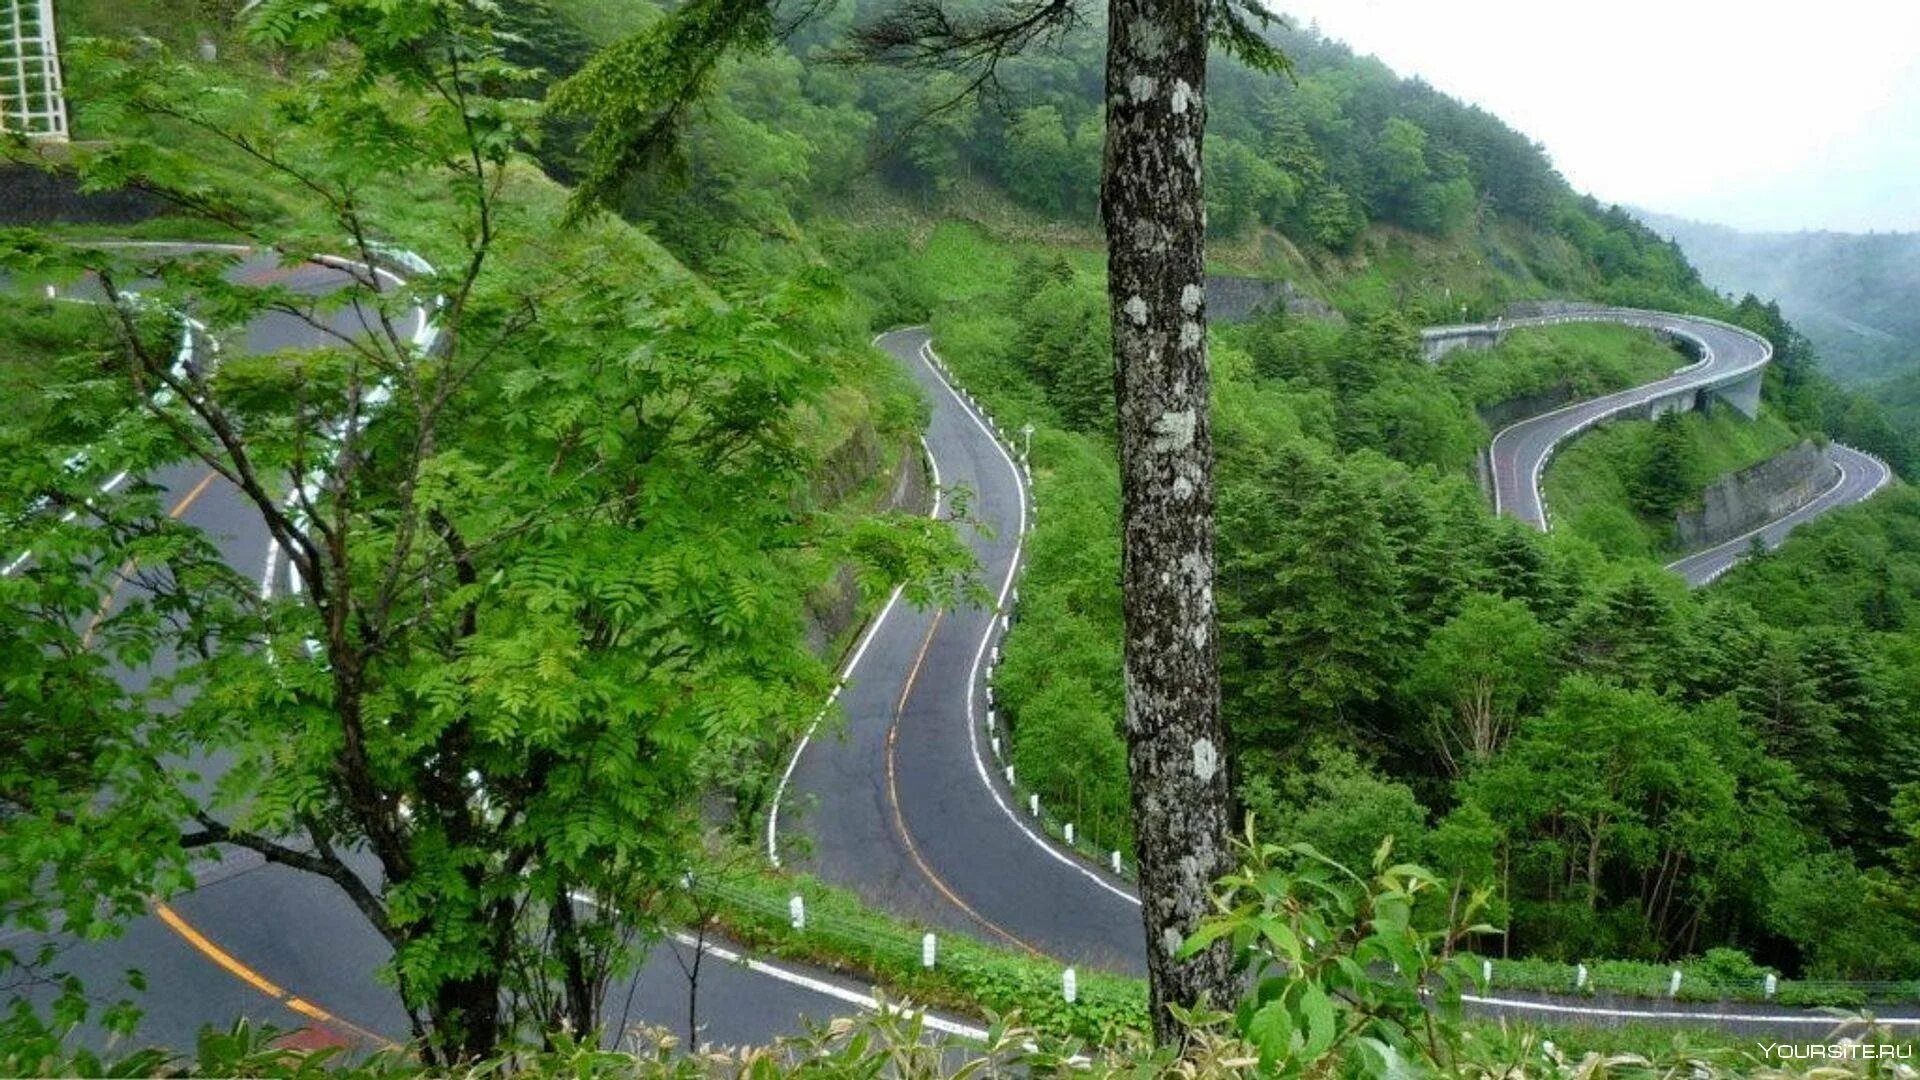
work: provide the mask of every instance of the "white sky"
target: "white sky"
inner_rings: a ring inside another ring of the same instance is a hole
[[[1545,146],[1557,166],[1576,187],[1600,198],[1751,229],[1920,230],[1920,5],[1908,0],[1828,0],[1812,7],[1726,0],[1613,0],[1599,4],[1558,0],[1270,0],[1301,25],[1317,21],[1323,33],[1458,98],[1481,105]]]

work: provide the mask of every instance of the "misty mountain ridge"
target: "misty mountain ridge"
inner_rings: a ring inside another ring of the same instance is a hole
[[[1883,381],[1912,371],[1920,362],[1920,268],[1920,233],[1896,232],[1851,233],[1830,231],[1752,232],[1637,208],[1631,212],[1648,226],[1678,243],[1709,285],[1726,293],[1751,293],[1778,302],[1782,310],[1815,344],[1828,371],[1840,380],[1857,385]]]

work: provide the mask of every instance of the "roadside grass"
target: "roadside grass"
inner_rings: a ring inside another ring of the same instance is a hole
[[[1440,367],[1445,379],[1464,400],[1481,409],[1513,399],[1549,390],[1564,390],[1569,401],[1626,389],[1662,378],[1689,362],[1685,356],[1648,330],[1604,323],[1575,323],[1511,330],[1497,347],[1486,350],[1460,350],[1448,355]]]
[[[1602,553],[1616,558],[1665,559],[1678,554],[1671,521],[1657,521],[1636,511],[1631,493],[1633,480],[1652,447],[1655,425],[1644,420],[1612,422],[1578,437],[1551,461],[1543,479],[1544,494],[1554,516],[1554,526],[1595,545]],[[1730,407],[1716,405],[1704,413],[1689,413],[1682,418],[1702,485],[1768,459],[1796,445],[1802,437],[1768,408],[1752,421]]]
[[[699,888],[700,904],[711,912],[715,930],[757,954],[820,967],[885,991],[890,999],[972,1019],[998,1018],[1017,1012],[1024,1023],[1045,1034],[1107,1044],[1146,1032],[1146,984],[1141,979],[1085,967],[1075,969],[1077,1000],[1069,1004],[1062,993],[1063,964],[950,931],[934,929],[872,908],[854,894],[806,875],[768,871],[728,874]],[[1597,1024],[1550,1023],[1472,1016],[1463,1025],[1464,1038],[1494,1047],[1518,1047],[1538,1055],[1550,1041],[1563,1056],[1637,1054],[1656,1060],[1695,1056],[1732,1065],[1740,1055],[1756,1053],[1761,1039],[1708,1026],[1609,1021]],[[1659,1000],[1665,991],[1668,966],[1595,962],[1593,984],[1603,994]],[[1568,991],[1575,980],[1573,965],[1532,961],[1495,961],[1495,990]],[[1682,997],[1700,1002],[1760,1000],[1759,984],[1704,990],[1712,958],[1680,964],[1696,988]],[[1841,1006],[1832,1019],[1837,1028],[1860,1003],[1855,995],[1820,992],[1783,979],[1779,990],[1782,1003]],[[805,926],[793,927],[789,904],[795,895],[804,899]],[[937,940],[934,966],[924,964],[924,936],[933,931]],[[1912,1039],[1877,1038],[1872,1040],[1911,1045]]]
[[[71,419],[78,422],[99,409],[109,416],[116,407],[132,407],[136,398],[119,384],[109,367],[118,330],[106,308],[91,304],[49,300],[41,296],[0,293],[0,397],[14,418],[33,425],[44,419]],[[169,348],[170,326],[161,315],[142,320],[143,337],[157,350]],[[70,396],[78,388],[87,391],[84,401]],[[54,417],[55,409],[72,416]]]

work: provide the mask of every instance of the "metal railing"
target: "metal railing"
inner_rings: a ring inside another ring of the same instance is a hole
[[[70,136],[61,75],[52,0],[0,0],[0,71],[0,131],[23,134],[31,138],[64,141]]]

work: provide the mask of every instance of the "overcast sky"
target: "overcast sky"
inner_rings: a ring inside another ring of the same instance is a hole
[[[1784,5],[1723,0],[1613,0],[1602,5],[1549,0],[1273,0],[1275,7],[1407,75],[1418,75],[1446,93],[1483,106],[1547,147],[1553,161],[1576,187],[1600,198],[1751,229],[1920,230],[1920,5],[1906,0],[1826,0],[1790,15]]]

